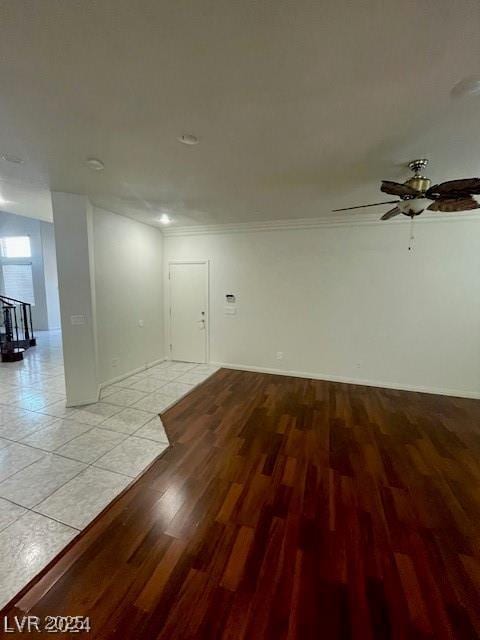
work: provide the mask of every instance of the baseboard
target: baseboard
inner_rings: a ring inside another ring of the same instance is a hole
[[[476,399],[480,399],[480,391],[467,391],[456,389],[409,385],[364,379],[339,376],[334,376],[326,374],[285,370],[229,363],[211,362],[210,364],[221,367],[230,369],[263,373],[327,381],[358,385],[424,393]]]
[[[83,400],[80,402],[75,402],[71,403],[66,400],[66,407],[69,408],[75,408],[85,406],[90,404],[94,404],[99,401],[99,399],[100,389],[99,389],[95,398]]]
[[[137,368],[131,370],[116,377],[100,383],[99,388],[99,393],[104,388],[111,385],[121,381],[131,376],[146,370],[160,364],[168,359],[167,357],[162,357],[164,358],[157,359]]]
[[[161,358],[147,363],[143,370],[145,370],[151,368],[168,360],[170,359],[166,356],[165,356]]]
[[[164,357],[145,364],[137,368],[133,369],[114,378],[102,382],[98,386],[97,396],[93,399],[82,401],[81,403],[71,404],[66,405],[68,408],[79,407],[89,404],[93,404],[99,401],[101,392],[104,388],[121,381],[131,376],[146,370],[155,366],[167,360],[167,357]]]

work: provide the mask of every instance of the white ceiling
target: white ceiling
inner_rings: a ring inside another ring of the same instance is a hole
[[[385,199],[378,191],[379,179],[406,179],[405,162],[426,154],[431,160],[429,175],[435,179],[480,175],[480,98],[452,99],[450,89],[463,78],[480,75],[480,3],[476,0],[366,0],[362,2],[319,0],[246,2],[218,0],[180,0],[168,3],[151,0],[104,0],[97,2],[50,0],[1,0],[0,5],[0,152],[24,158],[22,166],[0,161],[0,189],[2,197],[16,203],[3,208],[27,215],[50,216],[49,189],[88,194],[95,204],[151,223],[167,210],[178,225],[228,223],[328,216],[331,208]],[[193,148],[179,144],[175,138],[182,133],[195,133],[202,142]],[[88,156],[100,157],[106,165],[104,172],[93,172],[83,164]]]

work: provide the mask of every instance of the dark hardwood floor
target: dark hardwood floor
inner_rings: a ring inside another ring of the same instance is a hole
[[[480,638],[480,401],[234,371],[221,370],[162,417],[173,446],[72,545],[3,612],[9,615],[87,615],[93,627],[87,637],[145,640],[222,639],[234,640],[289,639],[469,639]]]

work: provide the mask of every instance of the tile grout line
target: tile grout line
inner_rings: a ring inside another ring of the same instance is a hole
[[[133,481],[142,471],[134,477],[117,471],[114,472],[110,470],[96,465],[97,461],[118,446],[125,443],[129,438],[134,437],[154,443],[158,445],[163,445],[170,446],[167,436],[167,442],[160,441],[145,437],[136,434],[140,430],[157,417],[161,425],[163,426],[159,413],[152,413],[152,417],[144,423],[140,425],[132,432],[128,434],[101,426],[111,418],[117,415],[123,411],[130,408],[137,411],[141,410],[148,414],[149,412],[142,409],[135,408],[136,401],[129,405],[117,405],[107,401],[102,403],[119,409],[118,411],[107,417],[99,423],[95,425],[86,424],[91,428],[59,445],[58,449],[80,437],[91,432],[94,429],[98,428],[114,432],[124,436],[122,440],[111,448],[104,452],[94,460],[88,463],[64,455],[56,452],[58,450],[48,451],[21,441],[16,441],[9,438],[4,438],[13,444],[22,444],[36,450],[40,451],[45,454],[45,458],[48,455],[54,455],[58,457],[77,462],[85,465],[83,469],[67,480],[37,503],[30,507],[23,506],[8,498],[3,499],[23,509],[37,514],[80,532],[86,527],[79,529],[50,516],[46,516],[35,509],[45,500],[61,489],[67,484],[79,476],[89,468],[92,467],[120,475]],[[74,413],[71,418],[65,417],[52,416],[41,411],[51,405],[62,400],[55,399],[48,405],[39,409],[28,409],[14,405],[15,409],[21,410],[48,416],[52,418],[52,421],[28,434],[25,438],[29,437],[38,431],[49,428],[61,420],[70,421],[75,422]],[[187,384],[191,387],[189,390],[177,397],[172,397],[172,402],[165,406],[161,412],[165,411],[178,402],[215,373],[215,371],[210,371],[200,381],[193,383],[182,382],[179,384]],[[161,392],[162,388],[176,381],[181,377],[187,374],[197,367],[203,365],[194,365],[187,370],[179,372],[179,375],[171,379],[167,380],[157,389],[144,395],[145,398],[154,393]],[[44,458],[40,458],[40,459],[23,467],[5,478],[5,480],[27,469]],[[128,390],[138,391],[129,387],[124,387],[117,391]],[[108,396],[105,399],[99,398],[100,403],[108,398]],[[7,525],[2,531],[8,529],[10,525]],[[154,376],[145,376],[148,377],[156,377]],[[7,448],[11,445],[7,445]],[[115,495],[112,500],[116,497]],[[18,520],[17,518],[14,522]]]
[[[34,449],[43,453],[45,458],[48,455],[55,455],[62,458],[82,463],[88,466],[94,466],[99,459],[129,438],[133,436],[143,427],[156,417],[160,418],[159,414],[151,413],[151,418],[150,418],[131,433],[120,432],[112,429],[103,428],[101,425],[112,417],[119,414],[113,414],[97,425],[89,425],[86,423],[79,423],[91,427],[81,434],[73,436],[72,438],[62,443],[57,449],[49,450],[44,449],[26,442],[23,439],[19,441],[8,438],[5,436],[1,436],[12,444],[17,444]],[[57,452],[60,448],[89,433],[98,428],[124,436],[122,441],[113,445],[112,449],[109,449],[101,454],[91,462],[87,462],[73,458]],[[6,480],[27,469],[44,458],[39,458],[39,459],[27,464],[26,466],[16,470],[1,480],[0,485]],[[33,431],[28,435],[24,437],[27,438],[39,431],[46,429],[53,425],[58,421],[67,419],[57,418],[50,423]],[[140,436],[134,436],[152,442],[163,442]],[[126,474],[118,473],[127,477],[133,477]],[[11,445],[7,445],[6,449]]]
[[[79,532],[83,530],[66,523],[51,516],[47,516],[40,512],[35,510],[35,505],[32,507],[27,507],[16,502],[8,498],[1,497],[1,499],[6,501],[22,509],[26,512],[30,512],[56,522],[70,528],[74,529]],[[26,513],[22,513],[20,516],[0,530],[0,535],[5,531],[13,524],[23,517]]]

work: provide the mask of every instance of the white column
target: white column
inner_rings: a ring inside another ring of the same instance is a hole
[[[76,406],[97,401],[99,392],[98,379],[95,304],[95,288],[93,254],[93,230],[92,209],[87,196],[52,191],[52,204],[54,221],[62,331],[67,398],[67,406]]]
[[[40,224],[40,229],[43,251],[44,279],[45,283],[46,299],[48,318],[48,330],[57,330],[61,328],[58,288],[58,282],[56,258],[54,231],[54,225],[48,222],[41,221]]]

